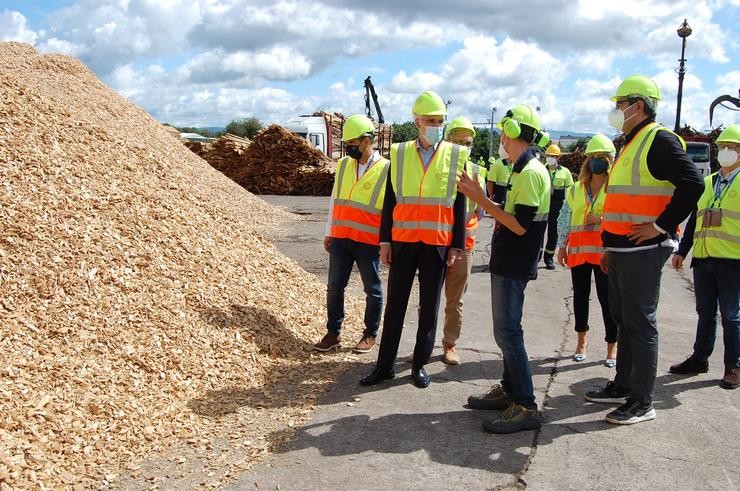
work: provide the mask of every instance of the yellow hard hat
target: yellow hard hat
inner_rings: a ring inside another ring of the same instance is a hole
[[[558,145],[554,144],[551,144],[547,149],[545,153],[548,156],[556,156],[556,157],[561,155],[561,151]]]
[[[722,131],[716,140],[716,143],[731,143],[740,144],[740,125],[736,124],[731,124]]]
[[[605,135],[601,134],[595,134],[589,141],[586,147],[585,152],[587,154],[599,153],[603,152],[608,153],[615,154],[616,150],[614,145],[611,139]]]
[[[642,75],[631,75],[623,80],[618,87],[615,95],[609,99],[615,101],[632,97],[645,97],[653,99],[658,102],[661,98],[660,91],[654,80]]]
[[[419,95],[414,103],[412,110],[412,116],[443,116],[447,114],[447,110],[444,102],[440,96],[436,92],[430,91],[424,91]]]
[[[476,135],[476,131],[469,119],[463,116],[459,116],[459,117],[452,119],[447,125],[445,132],[445,138],[447,138],[453,131],[463,129],[468,130],[474,138]]]
[[[347,118],[344,123],[342,133],[342,141],[347,141],[352,140],[361,136],[369,136],[373,134],[375,130],[375,127],[372,121],[366,116],[362,114],[356,114]]]

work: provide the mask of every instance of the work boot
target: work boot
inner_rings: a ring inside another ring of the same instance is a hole
[[[551,254],[546,253],[545,252],[544,257],[545,266],[547,270],[554,270],[555,266],[553,257],[555,257]]]
[[[500,418],[493,417],[485,419],[482,424],[484,430],[492,433],[505,434],[526,430],[531,430],[540,428],[542,423],[538,410],[527,408],[521,405],[512,402],[508,408],[502,414]]]
[[[721,384],[722,387],[726,389],[737,389],[740,385],[740,368],[727,369]]]
[[[358,353],[367,353],[372,350],[372,349],[376,344],[376,336],[366,335],[366,333],[363,337],[353,349],[353,352]]]
[[[707,373],[709,367],[707,362],[702,362],[698,360],[692,355],[681,363],[674,365],[669,368],[669,372],[675,374],[692,374]]]
[[[326,352],[332,350],[332,349],[341,347],[341,336],[332,332],[328,332],[319,342],[314,345],[314,350],[321,352]]]
[[[443,349],[444,351],[442,360],[444,364],[449,365],[458,365],[460,362],[460,357],[456,352],[454,346],[445,346]]]
[[[477,396],[473,395],[468,397],[468,405],[473,409],[496,410],[506,410],[513,402],[500,384],[496,384],[487,393]]]

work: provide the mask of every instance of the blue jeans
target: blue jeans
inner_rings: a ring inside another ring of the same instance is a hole
[[[698,360],[704,362],[708,360],[714,349],[717,326],[717,311],[718,303],[723,329],[724,351],[724,368],[728,370],[740,367],[740,261],[727,261],[707,259],[695,260],[692,265],[698,318],[696,338],[694,346],[694,357]]]
[[[495,340],[502,352],[504,365],[503,374],[501,383],[503,388],[512,400],[518,404],[533,409],[537,408],[534,395],[531,370],[527,353],[524,344],[523,331],[521,323],[524,299],[524,292],[529,280],[510,278],[491,274],[491,291],[493,322],[493,331]]]
[[[353,266],[356,262],[361,277],[366,298],[366,305],[364,318],[365,330],[365,335],[376,336],[380,323],[382,308],[382,285],[379,270],[379,247],[347,239],[333,238],[330,247],[330,260],[328,278],[327,301],[327,331],[339,335],[345,315],[344,304],[344,292],[349,280]]]

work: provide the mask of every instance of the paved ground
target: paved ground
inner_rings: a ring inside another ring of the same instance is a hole
[[[693,295],[689,279],[666,267],[659,313],[661,345],[655,403],[657,420],[628,427],[609,426],[603,419],[610,407],[584,402],[583,393],[613,377],[613,370],[603,366],[605,347],[598,303],[592,298],[592,333],[587,362],[577,363],[571,360],[576,338],[572,330],[570,277],[566,270],[540,271],[540,278],[528,285],[523,325],[538,399],[546,423],[541,430],[503,436],[488,435],[479,428],[486,413],[465,408],[467,395],[484,391],[501,376],[501,357],[491,335],[489,275],[484,269],[491,220],[484,221],[471,282],[465,301],[464,326],[460,344],[462,364],[450,368],[441,363],[439,344],[427,368],[434,383],[423,391],[410,384],[409,367],[402,359],[411,351],[416,327],[415,309],[410,309],[396,367],[397,379],[370,389],[359,387],[356,381],[371,370],[377,350],[367,355],[367,363],[345,374],[325,397],[313,420],[300,431],[296,439],[239,480],[233,489],[505,489],[525,486],[532,489],[740,489],[740,390],[726,391],[717,386],[722,373],[721,337],[711,361],[709,374],[685,378],[667,374],[668,366],[689,354],[695,326]],[[327,262],[320,245],[326,202],[325,198],[265,198],[305,214],[308,220],[294,225],[275,242],[281,250],[324,279]]]

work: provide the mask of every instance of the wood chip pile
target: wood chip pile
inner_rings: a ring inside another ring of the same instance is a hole
[[[243,461],[228,460],[228,465],[241,470],[265,453],[270,429],[303,420],[318,386],[310,385],[317,369],[325,379],[344,366],[342,360],[324,361],[324,366],[312,369],[306,349],[324,332],[325,285],[290,261],[259,235],[259,231],[286,218],[286,214],[247,193],[188,150],[155,120],[101,83],[84,65],[64,55],[38,55],[30,45],[0,42],[0,354],[0,488],[109,487],[136,469],[142,457],[166,455],[176,447],[183,463],[188,449],[205,449],[198,456],[207,470],[217,456],[207,450],[216,437],[243,447]],[[289,139],[280,162],[297,159],[299,168],[310,165],[286,150],[295,146]],[[350,309],[350,326],[359,333],[358,309]],[[268,136],[281,134],[269,129],[252,158],[262,154]],[[269,404],[273,391],[289,403]],[[301,375],[287,387],[285,373]],[[306,389],[293,395],[293,386],[306,383]]]
[[[185,144],[189,149],[205,160],[213,167],[233,179],[233,176],[238,175],[241,169],[245,164],[245,154],[247,149],[251,143],[250,139],[243,138],[235,135],[227,134],[216,139],[213,143],[187,142]]]
[[[231,178],[251,192],[261,194],[327,196],[331,194],[336,167],[336,163],[318,150],[311,147],[308,142],[279,125],[271,125],[258,133],[244,155],[244,166],[235,170]]]

